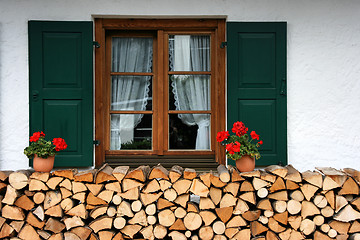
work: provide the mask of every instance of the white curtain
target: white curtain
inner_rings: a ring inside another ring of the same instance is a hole
[[[112,39],[112,72],[151,72],[152,62],[152,39],[144,38],[124,38],[118,37]],[[149,89],[151,77],[147,76],[112,76],[111,83],[111,110],[136,110],[141,111],[146,110],[146,107],[149,96]],[[143,116],[142,114],[113,114],[111,117],[111,137],[110,150],[117,150],[121,149],[121,144],[133,140],[133,129],[140,123]]]
[[[169,56],[171,57],[173,71],[209,71],[210,67],[210,58],[209,54],[210,40],[208,36],[175,35],[174,37],[173,56]],[[187,110],[191,111],[200,110],[210,110],[210,77],[205,75],[176,75],[172,77],[172,89],[174,94],[176,110]],[[206,150],[210,149],[210,114],[178,114],[183,123],[189,126],[197,125],[198,129],[196,139],[196,144],[195,149],[200,150]]]

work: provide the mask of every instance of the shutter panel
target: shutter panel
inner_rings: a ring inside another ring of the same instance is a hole
[[[260,148],[262,157],[256,162],[256,166],[261,166],[275,164],[287,164],[287,120],[286,97],[286,22],[252,23],[247,22],[241,23],[229,22],[227,25],[227,38],[228,94],[228,128],[231,132],[232,124],[237,121],[243,121],[250,131],[255,130],[260,136],[264,143]],[[228,160],[230,164],[234,164],[234,161]]]
[[[38,21],[29,21],[29,72],[30,134],[36,131],[44,131],[48,140],[58,137],[64,138],[68,145],[67,149],[55,157],[55,167],[84,167],[93,165],[93,75],[92,22],[60,22]]]

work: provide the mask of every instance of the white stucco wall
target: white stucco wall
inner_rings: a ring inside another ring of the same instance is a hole
[[[360,169],[360,7],[360,0],[306,0],[302,1],[270,0],[136,0],[86,0],[0,0],[0,170],[28,168],[28,161],[22,151],[28,143],[28,45],[27,20],[92,20],[93,15],[171,16],[192,15],[196,16],[209,15],[220,15],[227,16],[228,21],[288,21],[288,161],[299,170],[314,169],[315,166],[330,166],[338,168],[350,167]]]

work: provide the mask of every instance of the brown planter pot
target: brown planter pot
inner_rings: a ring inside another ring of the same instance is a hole
[[[41,158],[36,155],[38,154],[35,154],[35,156],[33,160],[33,167],[35,171],[40,172],[50,172],[53,168],[54,164],[54,160],[55,156],[50,156],[47,158]]]
[[[249,155],[245,155],[241,157],[242,158],[236,160],[236,165],[237,169],[241,172],[250,172],[254,170],[255,168],[255,159],[250,157]]]

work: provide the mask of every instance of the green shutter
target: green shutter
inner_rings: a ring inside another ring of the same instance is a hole
[[[44,131],[47,140],[56,137],[60,137],[64,138],[68,145],[67,149],[55,157],[55,167],[84,167],[93,165],[93,51],[92,47],[93,29],[92,22],[61,22],[39,21],[29,21],[29,92],[30,114],[30,134],[36,131]]]
[[[255,130],[260,136],[264,143],[260,148],[262,157],[256,162],[257,166],[261,166],[275,164],[287,164],[287,119],[286,94],[286,22],[280,22],[253,23],[247,22],[229,22],[227,25],[227,62],[228,80],[227,84],[228,98],[228,128],[231,132],[232,124],[237,121],[243,121],[250,131]],[[229,164],[234,164],[234,161],[229,160]]]

